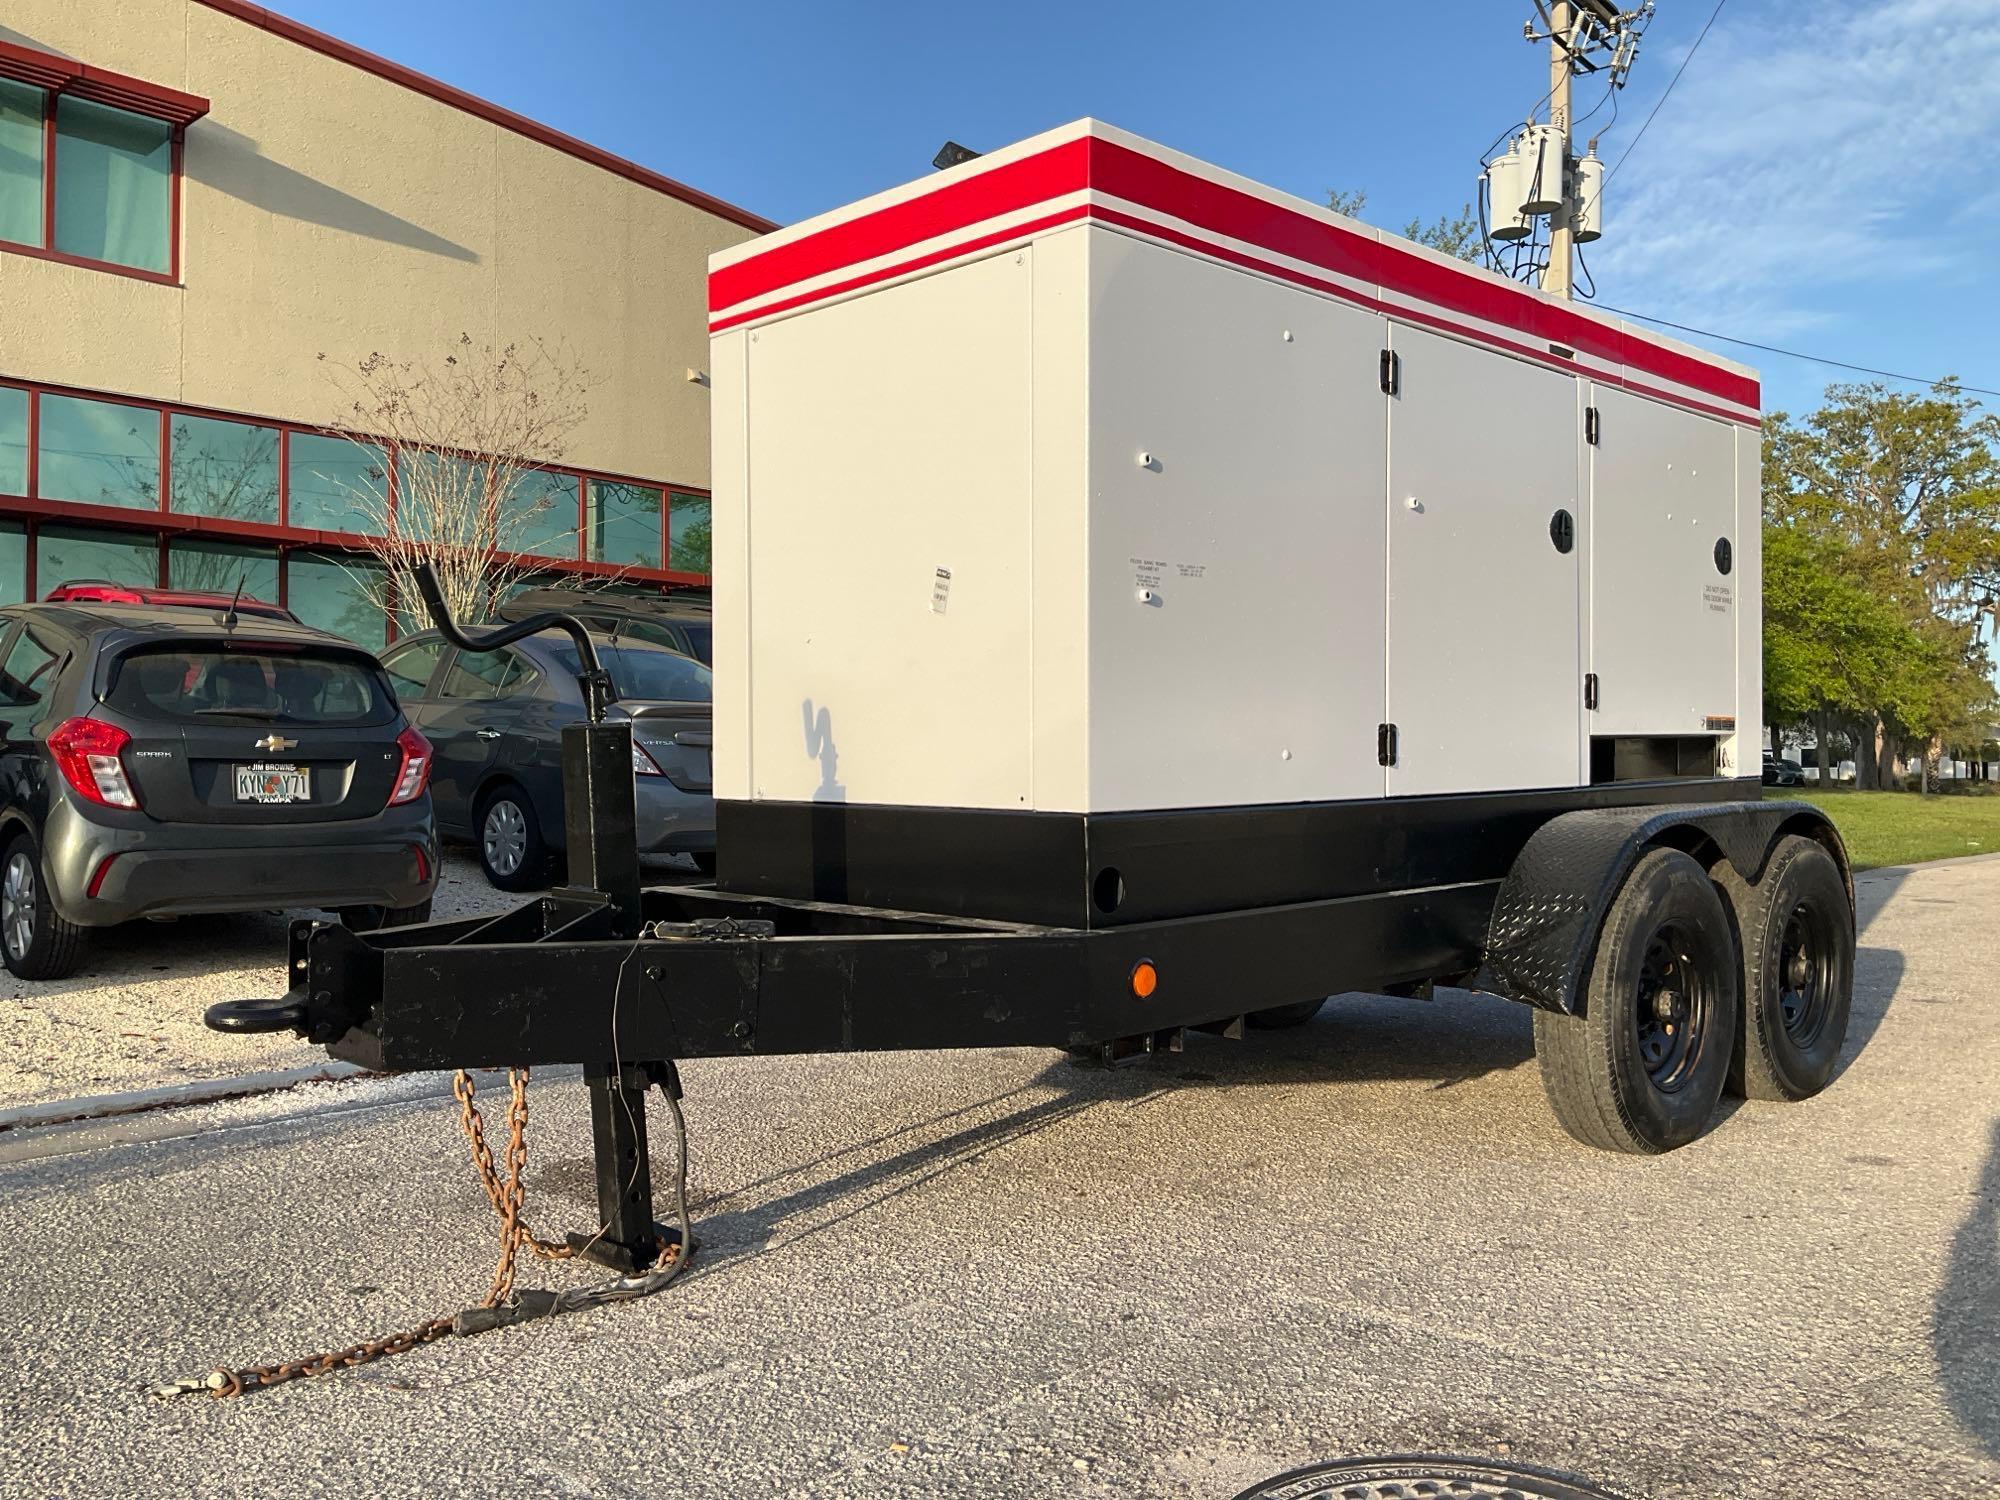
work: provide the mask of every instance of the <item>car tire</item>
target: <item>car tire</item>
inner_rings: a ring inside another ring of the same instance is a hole
[[[342,925],[353,931],[369,931],[424,923],[431,919],[432,900],[428,898],[412,907],[396,908],[378,905],[349,906],[341,908],[338,913]]]
[[[482,799],[474,825],[475,842],[485,877],[497,889],[513,892],[539,889],[546,881],[550,855],[531,800],[520,787],[507,782],[493,789]]]
[[[17,978],[34,980],[59,979],[73,973],[82,957],[85,929],[64,919],[52,906],[37,840],[24,830],[13,835],[0,858],[0,954],[7,970]]]
[[[1718,869],[1718,883],[1731,902],[1742,943],[1742,1001],[1737,1044],[1729,1073],[1729,1089],[1734,1095],[1756,1100],[1799,1101],[1819,1093],[1833,1081],[1851,1014],[1855,945],[1854,919],[1845,880],[1834,857],[1816,840],[1794,835],[1778,841],[1759,880],[1751,885],[1725,864]]]
[[[1740,962],[1727,913],[1707,871],[1686,853],[1656,848],[1639,858],[1605,915],[1580,1016],[1537,1009],[1533,1017],[1535,1048],[1544,1090],[1560,1123],[1577,1141],[1609,1151],[1656,1154],[1688,1144],[1707,1130],[1723,1091],[1736,1039]]]
[[[713,851],[692,853],[690,856],[698,871],[705,877],[713,879],[718,871],[717,854]]]
[[[1318,1014],[1326,1002],[1326,996],[1315,999],[1268,1008],[1247,1014],[1245,1018],[1247,1027],[1265,1030],[1289,1029],[1306,1024]]]

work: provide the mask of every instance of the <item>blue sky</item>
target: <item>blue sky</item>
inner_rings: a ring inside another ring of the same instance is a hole
[[[1448,0],[1427,6],[1318,0],[1226,6],[1173,1],[1007,5],[599,0],[278,0],[283,12],[774,218],[791,221],[921,174],[944,137],[989,149],[1087,113],[1315,200],[1331,185],[1367,190],[1367,218],[1393,228],[1466,202],[1480,151],[1545,93],[1546,53],[1520,37],[1530,0]],[[1730,0],[1677,88],[1605,195],[1606,235],[1591,263],[1604,303],[1918,376],[1953,371],[1970,384],[2000,388],[2000,180],[1989,155],[2000,124],[2000,8],[1933,0]],[[1658,15],[1600,154],[1615,162],[1712,11],[1711,0],[1659,0]],[[1718,345],[1764,371],[1767,407],[1807,410],[1838,371]],[[1598,102],[1601,85],[1579,83],[1578,114]]]

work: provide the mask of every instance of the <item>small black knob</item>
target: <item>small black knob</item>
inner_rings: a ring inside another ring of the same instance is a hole
[[[1575,541],[1575,529],[1574,520],[1570,512],[1565,509],[1558,509],[1552,517],[1549,528],[1550,539],[1558,552],[1566,555],[1572,551]]]
[[[1716,540],[1714,551],[1714,561],[1719,574],[1728,575],[1733,569],[1733,553],[1730,541],[1727,537]]]

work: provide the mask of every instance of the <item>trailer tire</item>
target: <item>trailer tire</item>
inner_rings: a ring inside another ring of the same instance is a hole
[[[1725,1084],[1736,1037],[1740,961],[1722,901],[1703,866],[1681,851],[1656,848],[1640,857],[1611,904],[1601,927],[1582,1015],[1536,1010],[1533,1025],[1537,1058],[1546,1095],[1560,1123],[1576,1140],[1609,1151],[1656,1154],[1690,1143],[1708,1128]]]
[[[1728,1086],[1732,1094],[1754,1100],[1799,1101],[1821,1092],[1832,1080],[1846,1036],[1851,1011],[1855,945],[1854,918],[1842,872],[1830,853],[1815,840],[1793,834],[1777,842],[1757,883],[1746,882],[1725,864],[1717,872],[1718,883],[1732,904],[1742,945],[1742,1006]]]
[[[1291,1003],[1248,1013],[1245,1018],[1247,1026],[1256,1029],[1288,1029],[1303,1025],[1315,1018],[1326,1002],[1326,996],[1316,999]]]

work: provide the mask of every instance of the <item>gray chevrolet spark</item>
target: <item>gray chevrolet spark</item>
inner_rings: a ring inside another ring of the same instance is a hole
[[[305,907],[335,909],[350,926],[382,926],[426,919],[437,876],[438,848],[428,789],[431,747],[407,722],[377,661],[362,649],[325,633],[282,620],[133,605],[48,603],[0,609],[0,956],[18,978],[58,978],[74,969],[86,930],[144,917]]]

